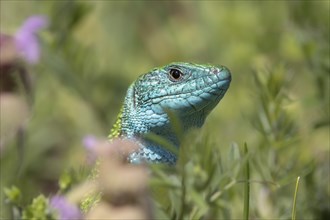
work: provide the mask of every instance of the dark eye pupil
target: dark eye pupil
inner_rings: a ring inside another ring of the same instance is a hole
[[[178,79],[182,76],[182,72],[180,70],[176,69],[170,69],[170,74],[174,79]]]

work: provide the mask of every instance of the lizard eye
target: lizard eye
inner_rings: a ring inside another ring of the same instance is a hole
[[[171,68],[169,71],[169,73],[171,80],[176,81],[180,80],[181,78],[182,80],[183,75],[182,71],[179,71],[181,70],[175,68]]]

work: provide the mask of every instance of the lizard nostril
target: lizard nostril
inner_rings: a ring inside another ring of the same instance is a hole
[[[210,71],[212,74],[217,74],[221,71],[217,68],[212,67]]]

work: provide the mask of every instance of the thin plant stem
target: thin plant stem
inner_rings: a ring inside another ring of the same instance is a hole
[[[298,176],[296,182],[294,196],[293,200],[292,215],[292,220],[295,220],[296,218],[296,203],[298,188],[299,186],[300,176]]]
[[[247,159],[245,169],[245,177],[244,192],[244,204],[243,215],[245,220],[248,220],[249,218],[249,206],[250,188],[250,173],[249,162],[248,157]],[[247,145],[248,144],[244,143],[244,154],[246,157],[248,156],[248,152]]]

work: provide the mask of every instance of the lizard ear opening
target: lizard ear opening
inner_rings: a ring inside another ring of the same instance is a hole
[[[128,89],[126,94],[125,101],[124,103],[127,108],[133,110],[133,109],[135,110],[137,106],[138,103],[136,103],[137,101],[137,95],[136,93],[134,84],[132,84]]]
[[[133,101],[133,108],[136,109],[136,98],[135,87],[133,87],[133,92],[132,92],[133,94],[132,99],[133,97],[132,103]]]

